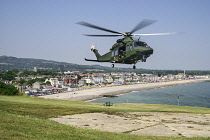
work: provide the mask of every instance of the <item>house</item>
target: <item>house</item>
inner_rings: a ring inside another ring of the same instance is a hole
[[[41,89],[41,84],[39,82],[35,82],[33,85],[33,89]]]
[[[58,83],[58,78],[48,78],[45,80],[45,84],[48,80],[50,82],[53,87],[58,87],[59,83],[58,85],[59,81]]]
[[[94,84],[104,83],[102,82],[104,82],[104,78],[101,76],[94,76],[92,79]]]
[[[113,78],[111,76],[107,75],[108,76],[104,76],[104,82],[109,83],[113,83]]]
[[[84,83],[88,84],[93,83],[91,78],[84,78]]]

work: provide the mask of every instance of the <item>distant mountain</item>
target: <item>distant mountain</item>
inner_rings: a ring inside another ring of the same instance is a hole
[[[81,65],[63,62],[59,62],[55,61],[41,59],[25,58],[19,58],[8,56],[0,56],[0,70],[3,71],[10,70],[14,68],[15,68],[21,71],[26,70],[34,70],[35,66],[37,70],[42,70],[59,71],[63,72],[65,71],[69,71],[92,72],[102,72],[121,71],[133,71],[133,69],[127,68],[116,68],[106,67],[98,65]],[[139,69],[134,70],[137,71],[141,69]]]

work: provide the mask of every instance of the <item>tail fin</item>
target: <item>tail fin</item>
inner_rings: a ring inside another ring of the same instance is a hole
[[[97,49],[96,48],[95,43],[93,43],[91,47],[91,51],[93,51],[98,61],[100,59],[101,55],[99,54]]]
[[[100,59],[101,55],[99,54],[97,49],[93,49],[92,51],[93,51],[98,61]]]

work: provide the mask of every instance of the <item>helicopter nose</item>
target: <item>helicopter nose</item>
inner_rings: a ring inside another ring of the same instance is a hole
[[[153,49],[151,48],[146,49],[143,53],[143,54],[148,55],[153,54]]]

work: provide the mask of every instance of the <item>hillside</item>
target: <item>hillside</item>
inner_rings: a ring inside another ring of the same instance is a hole
[[[3,71],[10,70],[14,68],[15,68],[21,71],[26,70],[33,70],[35,66],[38,69],[42,70],[61,71],[83,71],[81,72],[88,71],[113,71],[115,70],[109,67],[105,67],[98,65],[81,65],[64,62],[60,62],[49,60],[40,59],[26,58],[18,58],[9,56],[0,56],[0,69]]]
[[[93,73],[102,72],[106,72],[104,73],[111,72],[130,72],[143,73],[147,73],[159,75],[175,74],[182,73],[185,71],[183,70],[159,70],[145,69],[139,68],[135,69],[129,68],[111,68],[111,64],[110,67],[107,67],[99,65],[94,65],[96,63],[93,63],[93,65],[83,65],[75,64],[71,63],[54,61],[50,60],[39,59],[29,58],[20,58],[9,56],[0,56],[0,71],[5,71],[10,70],[14,68],[18,69],[19,71],[30,70],[34,70],[34,66],[38,70],[60,71],[62,72],[67,71],[76,71]],[[191,75],[209,75],[210,73],[210,71],[208,70],[188,70],[187,69],[186,74]]]
[[[108,140],[106,139],[123,140],[131,139],[134,140],[141,139],[148,140],[152,139],[161,140],[165,140],[172,139],[170,140],[195,139],[199,140],[202,139],[208,139],[210,138],[194,137],[190,138],[182,137],[173,137],[153,136],[133,135],[126,133],[118,133],[101,131],[90,129],[84,129],[72,126],[57,123],[49,120],[49,118],[61,116],[66,115],[81,114],[88,113],[103,113],[107,116],[112,115],[122,115],[128,112],[164,112],[169,114],[172,113],[189,113],[192,115],[197,113],[201,116],[210,113],[209,108],[190,107],[163,105],[136,104],[117,104],[112,107],[105,107],[101,104],[81,102],[77,101],[57,100],[37,98],[32,97],[8,96],[0,96],[0,129],[0,133],[1,139],[28,139],[73,139],[78,140],[95,139]],[[198,123],[204,127],[206,124]],[[149,117],[152,115],[141,116],[144,117]],[[187,123],[195,123],[191,121]],[[161,120],[166,122],[167,120]],[[129,119],[127,118],[125,121]]]

